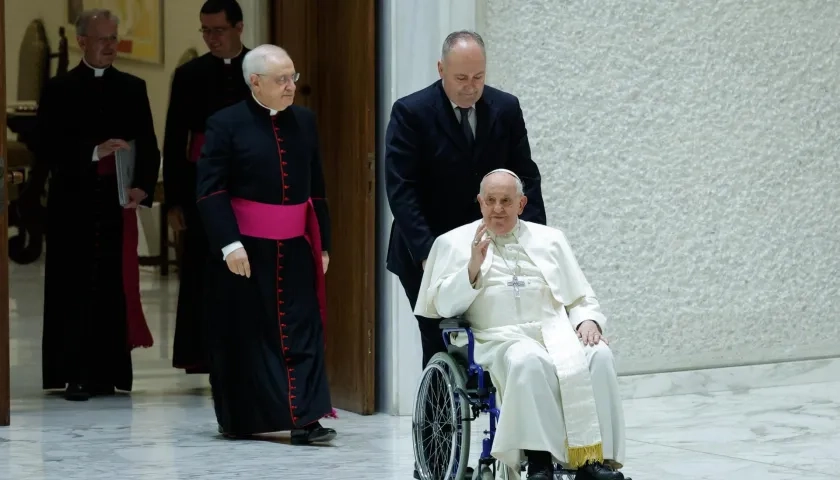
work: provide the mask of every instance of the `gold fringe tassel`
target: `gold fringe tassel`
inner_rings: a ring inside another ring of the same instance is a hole
[[[569,447],[567,442],[566,447],[568,452],[568,463],[571,469],[576,469],[582,467],[588,462],[604,462],[602,443],[598,443],[593,445],[578,447]]]

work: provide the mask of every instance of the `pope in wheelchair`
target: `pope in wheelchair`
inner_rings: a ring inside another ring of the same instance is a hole
[[[501,169],[484,176],[478,197],[483,219],[455,229],[437,238],[428,257],[414,314],[440,320],[449,352],[437,354],[425,368],[418,392],[413,429],[417,472],[422,479],[470,478],[475,470],[468,466],[470,422],[481,412],[490,413],[490,423],[479,464],[479,478],[518,478],[527,461],[528,479],[547,480],[561,473],[577,480],[621,480],[625,445],[625,426],[613,356],[602,333],[607,320],[562,231],[518,219],[527,201],[520,179],[512,171]]]

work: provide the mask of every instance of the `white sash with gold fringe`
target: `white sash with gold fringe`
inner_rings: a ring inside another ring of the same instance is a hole
[[[602,442],[593,391],[586,357],[581,342],[569,324],[551,320],[542,322],[541,327],[545,346],[553,362],[559,381],[563,413],[567,436],[568,461],[570,468],[577,468],[589,462],[603,462]]]

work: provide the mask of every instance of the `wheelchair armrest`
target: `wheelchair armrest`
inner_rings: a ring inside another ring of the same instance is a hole
[[[449,329],[466,329],[470,328],[470,324],[465,318],[461,317],[455,317],[453,318],[446,318],[441,320],[440,325],[440,330]]]

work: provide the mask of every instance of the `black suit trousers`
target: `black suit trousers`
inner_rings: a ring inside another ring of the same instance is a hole
[[[437,353],[446,351],[446,346],[443,340],[442,333],[440,329],[440,319],[432,319],[420,316],[416,316],[421,337],[423,358],[421,368],[425,368],[431,358]],[[422,278],[422,271],[402,275],[399,278],[408,298],[412,311],[414,310],[416,304]]]

